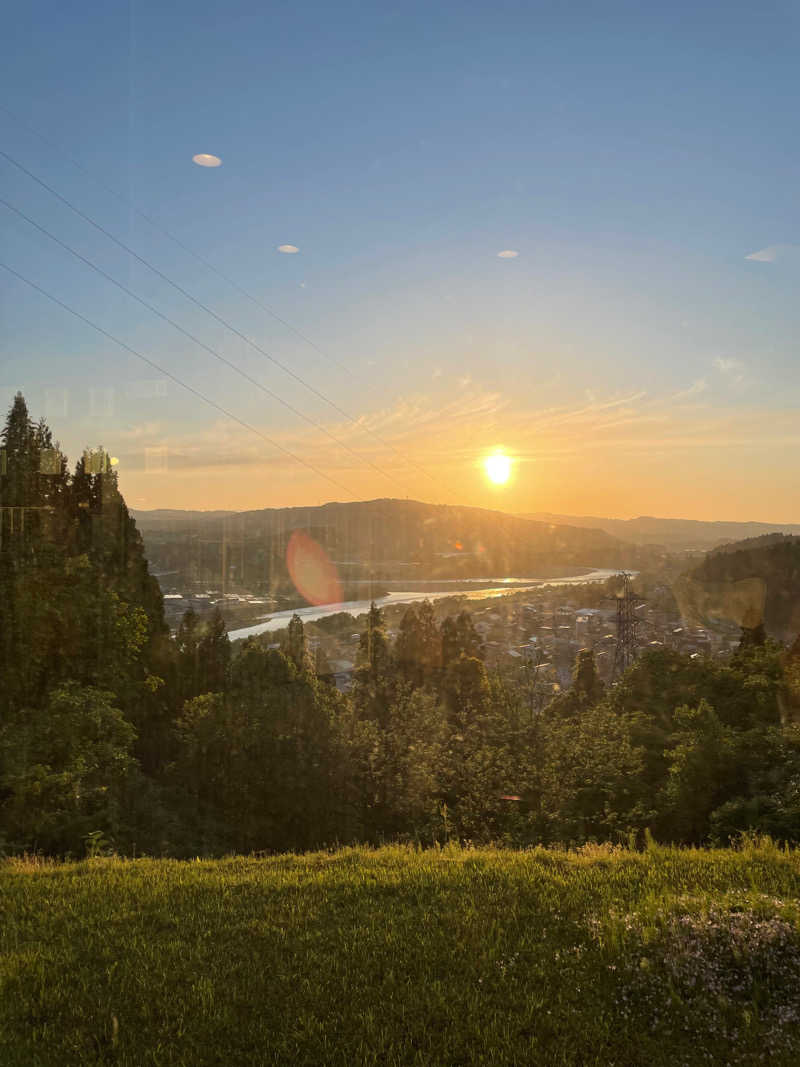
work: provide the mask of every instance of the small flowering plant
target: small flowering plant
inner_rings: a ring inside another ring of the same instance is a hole
[[[616,1008],[621,1019],[633,1024],[648,1020],[651,1034],[682,1035],[693,1048],[692,1062],[716,1062],[723,1048],[726,1063],[777,1062],[800,1062],[800,930],[788,916],[731,904],[698,913],[676,913],[653,923],[634,913],[612,918],[612,925],[596,920],[590,923],[594,939],[612,948],[614,962],[607,965],[616,980]]]

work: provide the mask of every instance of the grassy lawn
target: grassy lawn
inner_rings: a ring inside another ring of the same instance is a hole
[[[386,848],[295,856],[196,861],[94,859],[70,864],[0,863],[0,1061],[4,1067],[79,1064],[251,1064],[324,1065],[535,1064],[670,1065],[705,1063],[800,1064],[800,852],[779,850],[768,844],[733,851],[587,849],[577,852]]]

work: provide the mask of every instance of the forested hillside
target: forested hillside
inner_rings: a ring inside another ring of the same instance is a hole
[[[706,551],[747,538],[758,538],[775,533],[800,534],[800,525],[788,523],[741,522],[731,521],[710,521],[664,518],[644,516],[628,519],[605,518],[596,516],[574,516],[540,512],[522,516],[533,520],[598,529],[624,541],[639,545],[663,546],[672,551]]]
[[[545,576],[607,566],[638,567],[654,553],[622,542],[604,532],[526,520],[495,511],[388,499],[351,503],[333,503],[307,508],[269,509],[232,514],[184,512],[137,512],[136,517],[144,537],[148,555],[155,570],[172,572],[175,582],[218,580],[223,562],[236,581],[250,588],[284,594],[291,586],[286,564],[286,548],[293,531],[301,530],[313,538],[336,564],[342,584],[359,579],[427,579],[465,577]]]
[[[662,649],[645,654],[610,690],[603,687],[590,651],[578,653],[572,686],[541,707],[499,670],[487,670],[482,642],[466,612],[439,622],[428,601],[408,608],[393,639],[374,605],[363,625],[352,690],[343,694],[324,669],[316,670],[299,617],[294,618],[275,648],[254,637],[232,649],[218,611],[203,621],[187,611],[173,639],[164,625],[161,595],[144,556],[142,542],[118,489],[116,474],[102,448],[83,454],[71,474],[46,425],[32,421],[18,396],[3,431],[0,638],[0,851],[81,855],[88,848],[184,855],[307,849],[337,843],[466,840],[522,845],[629,839],[650,831],[663,841],[724,842],[747,828],[768,832],[782,840],[800,840],[800,649],[767,639],[759,626],[744,630],[740,648],[727,664]],[[789,542],[764,549],[795,559],[796,544]]]

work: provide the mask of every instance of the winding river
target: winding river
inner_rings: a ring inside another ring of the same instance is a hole
[[[522,578],[453,580],[453,584],[460,587],[445,591],[396,591],[375,599],[379,606],[386,607],[417,602],[427,599],[431,601],[454,596],[462,596],[471,600],[487,599],[547,586],[561,586],[605,581],[619,572],[615,569],[593,569],[575,576],[558,578]],[[366,614],[370,610],[371,600],[359,600],[318,606],[311,606],[271,613],[259,623],[229,632],[229,637],[232,641],[281,629],[287,625],[292,616],[296,614],[305,622],[312,622],[340,612],[347,612],[355,616]],[[476,582],[493,582],[489,586],[479,589],[469,588]]]

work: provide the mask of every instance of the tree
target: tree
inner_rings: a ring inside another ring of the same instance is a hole
[[[597,671],[594,653],[591,649],[582,649],[577,654],[572,676],[573,682],[571,691],[579,703],[584,707],[593,706],[599,702],[604,692],[604,687]]]
[[[462,653],[458,659],[450,663],[445,672],[442,688],[445,702],[453,719],[460,722],[470,718],[481,718],[485,713],[489,702],[490,692],[486,669],[480,660]]]
[[[125,827],[122,801],[126,780],[135,767],[132,751],[135,734],[109,692],[68,682],[56,687],[48,696],[44,715],[36,715],[30,708],[19,709],[0,729],[0,835],[14,848],[42,849],[50,853],[79,852],[86,835],[98,829],[112,839]]]
[[[231,655],[231,649],[224,618],[216,605],[211,614],[202,620],[192,608],[187,609],[178,626],[175,641],[175,648],[177,655],[177,696],[181,705],[187,700],[205,693],[222,692],[226,689]]]
[[[200,692],[221,692],[226,688],[228,671],[231,655],[231,649],[224,619],[218,606],[215,606],[209,618],[201,624],[198,644],[197,644]]]
[[[541,810],[544,832],[547,840],[564,844],[584,842],[588,840],[618,840],[632,830],[643,829],[652,824],[654,814],[646,772],[645,751],[636,739],[641,720],[636,713],[620,713],[603,702],[574,717],[550,716],[542,721]]]
[[[671,762],[665,789],[670,836],[682,842],[699,843],[708,835],[710,817],[715,808],[734,795],[746,791],[746,783],[740,779],[740,763],[736,732],[722,723],[711,705],[704,699],[695,707],[682,706],[675,711],[676,730],[671,750]]]
[[[582,715],[601,700],[604,692],[604,686],[597,672],[594,654],[589,648],[578,651],[572,674],[572,686],[564,693],[556,694],[544,710],[545,717],[549,719],[558,718],[568,718]]]
[[[476,630],[470,613],[462,611],[455,617],[450,616],[443,621],[441,629],[442,655],[442,665],[445,670],[463,655],[469,658],[483,659],[484,651],[482,639]]]
[[[40,454],[43,433],[32,422],[22,393],[17,393],[0,436],[2,455],[0,459],[0,520],[0,541],[4,552],[10,552],[18,558],[26,554],[35,544],[39,532],[43,482],[40,476]]]
[[[380,723],[383,727],[387,726],[389,711],[396,691],[394,667],[389,642],[384,625],[383,614],[373,601],[367,617],[367,628],[360,636],[354,678],[353,699],[356,710],[360,717],[372,719]]]
[[[440,774],[441,794],[448,811],[451,834],[474,840],[494,840],[506,829],[509,812],[508,803],[502,798],[523,788],[515,744],[521,737],[516,723],[507,715],[501,693],[490,685],[483,664],[477,659],[463,655],[448,668],[443,686],[447,711],[447,731]]]
[[[399,690],[382,728],[374,720],[339,717],[338,744],[343,755],[342,768],[347,768],[347,779],[337,776],[337,793],[348,813],[348,828],[357,826],[363,838],[374,843],[399,835],[410,836],[431,842],[436,834],[441,797],[442,757],[447,728],[443,710],[433,694],[423,688]]]
[[[331,794],[333,721],[341,695],[318,681],[311,671],[299,671],[293,660],[282,652],[264,649],[251,638],[231,663],[229,687],[225,693],[198,697],[187,703],[176,727],[177,744],[176,775],[186,795],[194,798],[195,817],[226,828],[228,846],[238,850],[306,848],[322,845],[333,833]]]
[[[412,606],[405,612],[401,622],[395,647],[395,660],[400,677],[414,687],[426,684],[437,684],[440,678],[442,661],[442,647],[441,636],[430,601],[424,600],[421,604]]]
[[[198,649],[200,637],[199,628],[199,616],[190,606],[183,615],[177,627],[175,644],[178,657],[177,666],[177,698],[182,706],[184,701],[200,694],[199,669],[199,656]]]
[[[282,650],[292,662],[298,671],[302,673],[309,673],[313,671],[312,663],[309,653],[302,620],[296,612],[292,617],[286,630],[285,635],[281,635]]]

